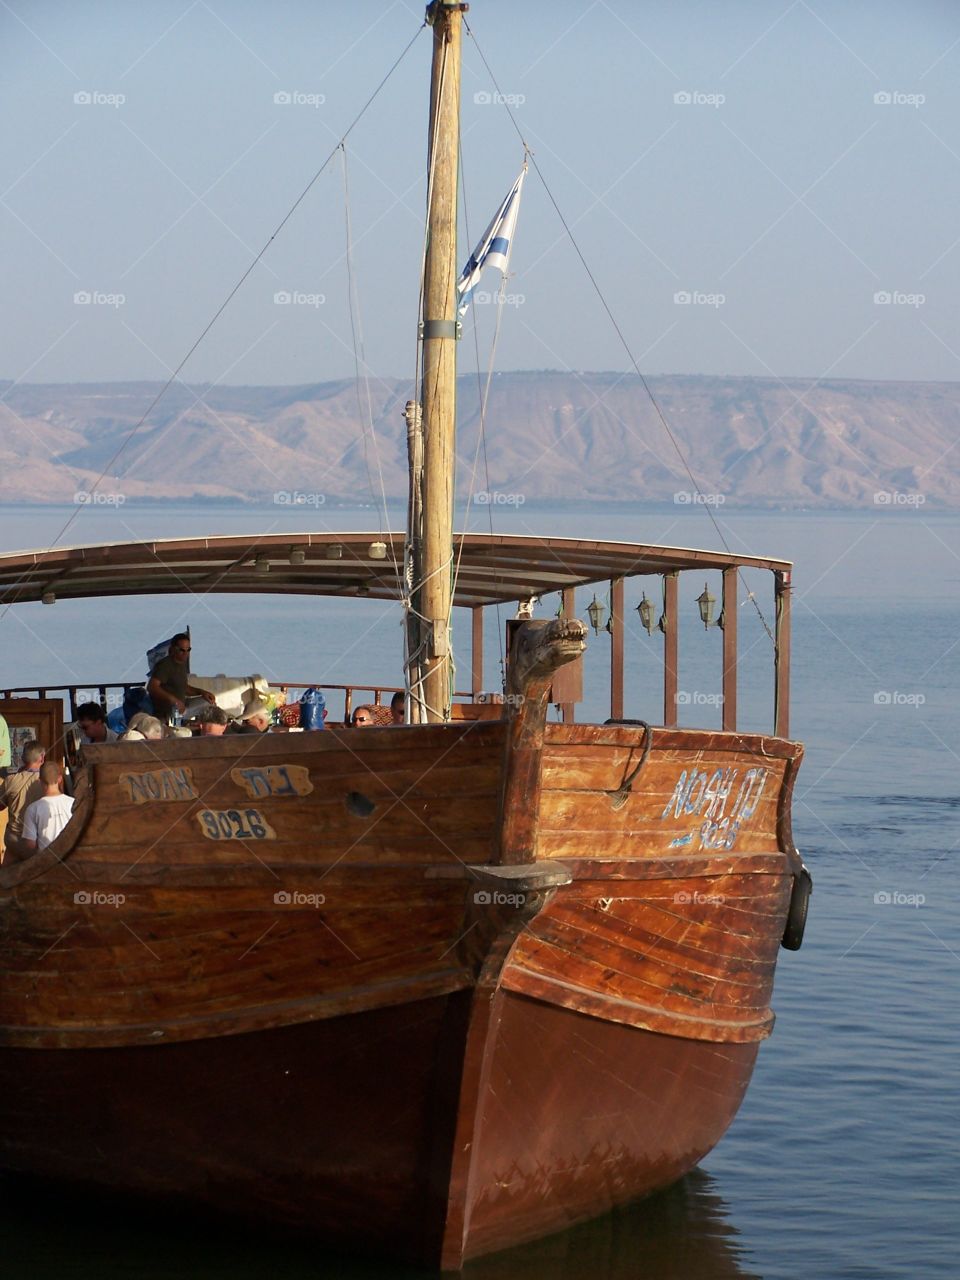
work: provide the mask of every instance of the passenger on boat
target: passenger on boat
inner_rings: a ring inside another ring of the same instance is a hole
[[[5,834],[4,849],[0,851],[0,861],[17,859],[20,850],[25,812],[28,806],[43,795],[43,786],[39,779],[39,773],[45,757],[45,748],[38,740],[30,740],[24,746],[22,753],[22,764],[19,771],[7,777],[0,785],[0,809],[9,809],[9,815]]]
[[[210,702],[214,701],[213,695],[190,685],[189,676],[191,642],[188,633],[179,633],[172,637],[167,656],[161,659],[151,671],[146,688],[158,716],[169,720],[175,712],[184,713],[188,697],[201,697]]]
[[[12,762],[11,753],[11,747],[9,729],[6,719],[0,714],[0,769],[10,768]]]
[[[134,716],[141,711],[152,716],[154,708],[143,684],[135,686],[127,686],[124,690],[122,705],[113,709],[107,714],[107,725],[121,735],[125,732]]]
[[[354,710],[351,723],[355,727],[383,727],[391,725],[393,721],[391,710],[386,707],[373,704],[362,704]]]
[[[29,805],[24,813],[22,848],[26,853],[44,849],[57,837],[67,824],[74,804],[73,798],[62,794],[63,771],[61,766],[52,760],[42,764],[38,777],[43,787],[43,796]]]
[[[80,733],[80,743],[87,745],[118,741],[118,734],[106,724],[106,713],[100,704],[93,702],[88,702],[78,706],[76,714],[76,725]]]
[[[246,705],[242,716],[227,727],[225,734],[250,734],[266,732],[270,728],[271,714],[268,704],[257,696]]]
[[[398,691],[392,696],[390,708],[393,725],[403,725],[405,722],[405,695],[402,691]]]
[[[217,705],[213,704],[200,708],[192,718],[192,723],[199,725],[200,736],[219,736],[224,734],[229,723],[229,717],[226,712]]]
[[[158,740],[164,738],[164,727],[162,722],[155,717],[143,712],[139,712],[131,717],[127,729],[121,737],[120,741]]]

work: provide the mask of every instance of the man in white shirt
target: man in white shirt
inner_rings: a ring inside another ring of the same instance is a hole
[[[73,798],[63,795],[61,788],[63,774],[61,766],[53,761],[46,761],[40,768],[39,779],[45,788],[43,796],[28,806],[24,816],[21,847],[25,853],[44,849],[57,837],[67,824],[74,804]]]

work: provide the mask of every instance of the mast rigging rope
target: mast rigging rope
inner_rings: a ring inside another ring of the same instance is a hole
[[[685,470],[698,497],[702,499],[702,491],[685,455],[645,377],[613,312],[554,196],[532,151],[528,146],[506,95],[500,89],[499,84],[468,22],[464,17],[464,28],[472,40],[514,128],[533,164],[535,170],[620,342]],[[774,636],[753,593],[748,587],[739,566],[736,574],[745,587],[747,598],[752,604],[772,644],[777,645]],[[723,547],[729,554],[733,553],[709,504],[704,502],[703,506]]]
[[[334,158],[337,152],[372,105],[427,25],[425,20],[411,38],[351,122],[337,143],[300,193],[276,227],[239,278],[140,418],[108,460],[97,479],[88,492],[95,494],[118,459],[138,434],[150,415],[268,250],[276,238]],[[16,603],[22,593],[22,585],[30,573],[25,569],[16,582],[13,596],[7,598],[0,614],[1,623],[11,606]],[[57,546],[84,508],[79,505],[62,526],[48,547],[48,552]]]

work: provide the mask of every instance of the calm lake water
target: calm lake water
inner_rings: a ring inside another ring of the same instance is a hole
[[[574,1231],[476,1264],[466,1274],[498,1280],[795,1277],[956,1277],[960,1252],[958,1100],[960,1090],[960,891],[956,880],[960,826],[960,641],[956,602],[960,576],[960,517],[918,510],[859,514],[721,513],[731,549],[795,560],[793,734],[808,744],[793,811],[795,836],[816,881],[807,936],[800,953],[781,952],[774,1003],[778,1018],[737,1121],[702,1167],[669,1192]],[[17,606],[0,623],[3,682],[136,680],[148,645],[190,622],[198,671],[262,672],[291,679],[400,681],[400,619],[395,609],[359,602],[173,598],[134,603],[115,601]],[[392,1280],[424,1273],[330,1256],[316,1246],[187,1230],[98,1208],[20,1198],[10,1187],[0,1197],[4,1277],[381,1277]],[[188,509],[124,507],[116,512],[84,512],[66,542],[293,528],[378,529],[375,512]],[[497,529],[720,548],[707,517],[697,512],[597,512],[561,508],[497,513]],[[719,635],[696,626],[693,601],[703,583],[690,581],[683,600],[690,613],[679,684],[700,704],[719,687]],[[628,641],[629,715],[655,714],[657,641],[632,624]],[[47,545],[66,517],[62,511],[0,509],[0,550]],[[747,705],[748,728],[769,728],[769,646],[759,622],[743,610],[740,635],[758,640],[744,664],[762,685]],[[587,691],[587,711],[603,715],[603,635],[590,640],[599,668]],[[491,686],[495,685],[500,646],[492,628],[486,638]],[[755,585],[768,621],[772,612],[764,574]]]

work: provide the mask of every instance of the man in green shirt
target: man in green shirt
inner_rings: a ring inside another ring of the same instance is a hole
[[[189,674],[191,643],[188,633],[179,633],[172,638],[167,656],[159,661],[152,670],[147,685],[147,692],[159,717],[168,720],[174,712],[184,713],[188,697],[202,697],[208,701],[214,701],[213,695],[192,687],[189,683]]]

